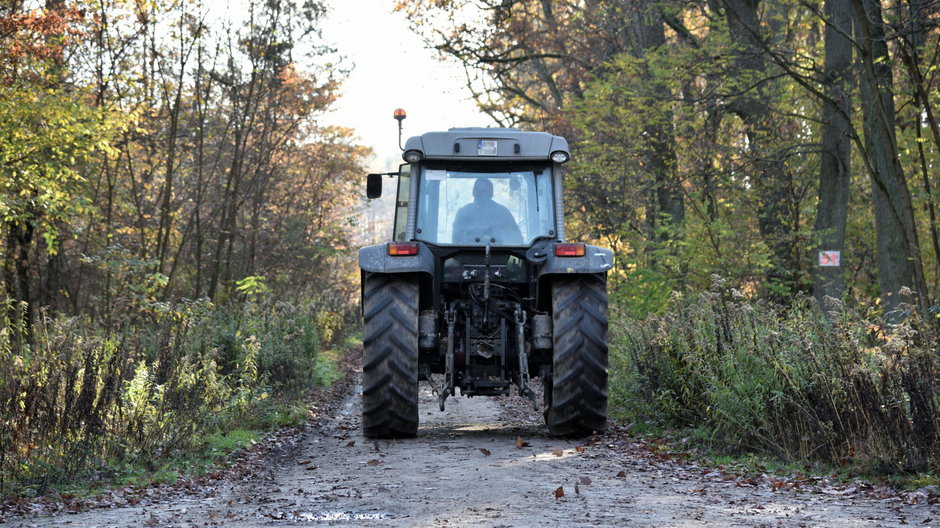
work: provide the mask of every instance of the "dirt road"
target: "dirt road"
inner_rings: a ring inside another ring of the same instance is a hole
[[[227,526],[488,527],[557,526],[650,526],[849,527],[940,526],[940,509],[928,491],[901,496],[852,484],[835,487],[819,479],[797,480],[774,476],[741,477],[662,454],[625,436],[612,434],[579,442],[547,438],[537,415],[521,399],[450,398],[446,413],[438,412],[436,400],[423,383],[420,432],[415,440],[374,442],[363,438],[359,429],[359,394],[351,394],[320,427],[311,428],[294,443],[268,454],[260,470],[201,489],[194,489],[145,505],[13,521],[11,526]]]

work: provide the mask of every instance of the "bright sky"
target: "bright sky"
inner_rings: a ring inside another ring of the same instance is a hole
[[[395,108],[404,108],[408,115],[403,124],[402,144],[408,137],[430,131],[469,126],[494,126],[491,119],[477,110],[465,86],[463,69],[453,63],[438,61],[434,51],[425,48],[421,39],[410,30],[402,13],[391,13],[395,0],[332,0],[323,35],[326,42],[331,44],[355,66],[344,85],[336,109],[328,118],[328,123],[354,128],[364,145],[372,147],[376,155],[369,168],[374,171],[393,171],[402,163],[398,146],[397,122],[392,118]]]

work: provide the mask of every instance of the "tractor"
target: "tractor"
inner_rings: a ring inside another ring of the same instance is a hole
[[[381,197],[383,179],[397,179],[392,240],[360,249],[363,336],[362,425],[367,438],[408,438],[418,434],[418,381],[429,381],[442,411],[449,396],[497,396],[515,393],[540,405],[532,379],[541,379],[542,409],[548,431],[553,436],[576,437],[604,431],[607,420],[608,355],[606,273],[614,266],[612,250],[566,240],[562,201],[562,167],[571,157],[566,139],[551,134],[506,128],[456,128],[409,137],[403,149],[404,163],[396,173],[368,174],[367,195],[370,199]],[[404,112],[398,110],[399,136]]]

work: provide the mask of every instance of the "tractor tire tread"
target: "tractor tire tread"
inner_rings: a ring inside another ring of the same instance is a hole
[[[606,430],[608,390],[608,311],[605,279],[603,275],[582,275],[575,277],[560,277],[552,284],[554,358],[545,418],[551,434],[555,436],[575,437]]]
[[[363,287],[363,315],[364,319],[362,397],[362,423],[364,435],[368,438],[407,438],[416,436],[418,425],[418,302],[419,296],[418,285],[406,278],[381,274],[366,275]]]

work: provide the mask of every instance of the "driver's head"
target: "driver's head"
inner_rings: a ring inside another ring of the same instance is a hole
[[[487,178],[480,178],[475,181],[473,189],[473,195],[475,200],[482,200],[491,199],[493,195],[493,186],[491,181]]]

